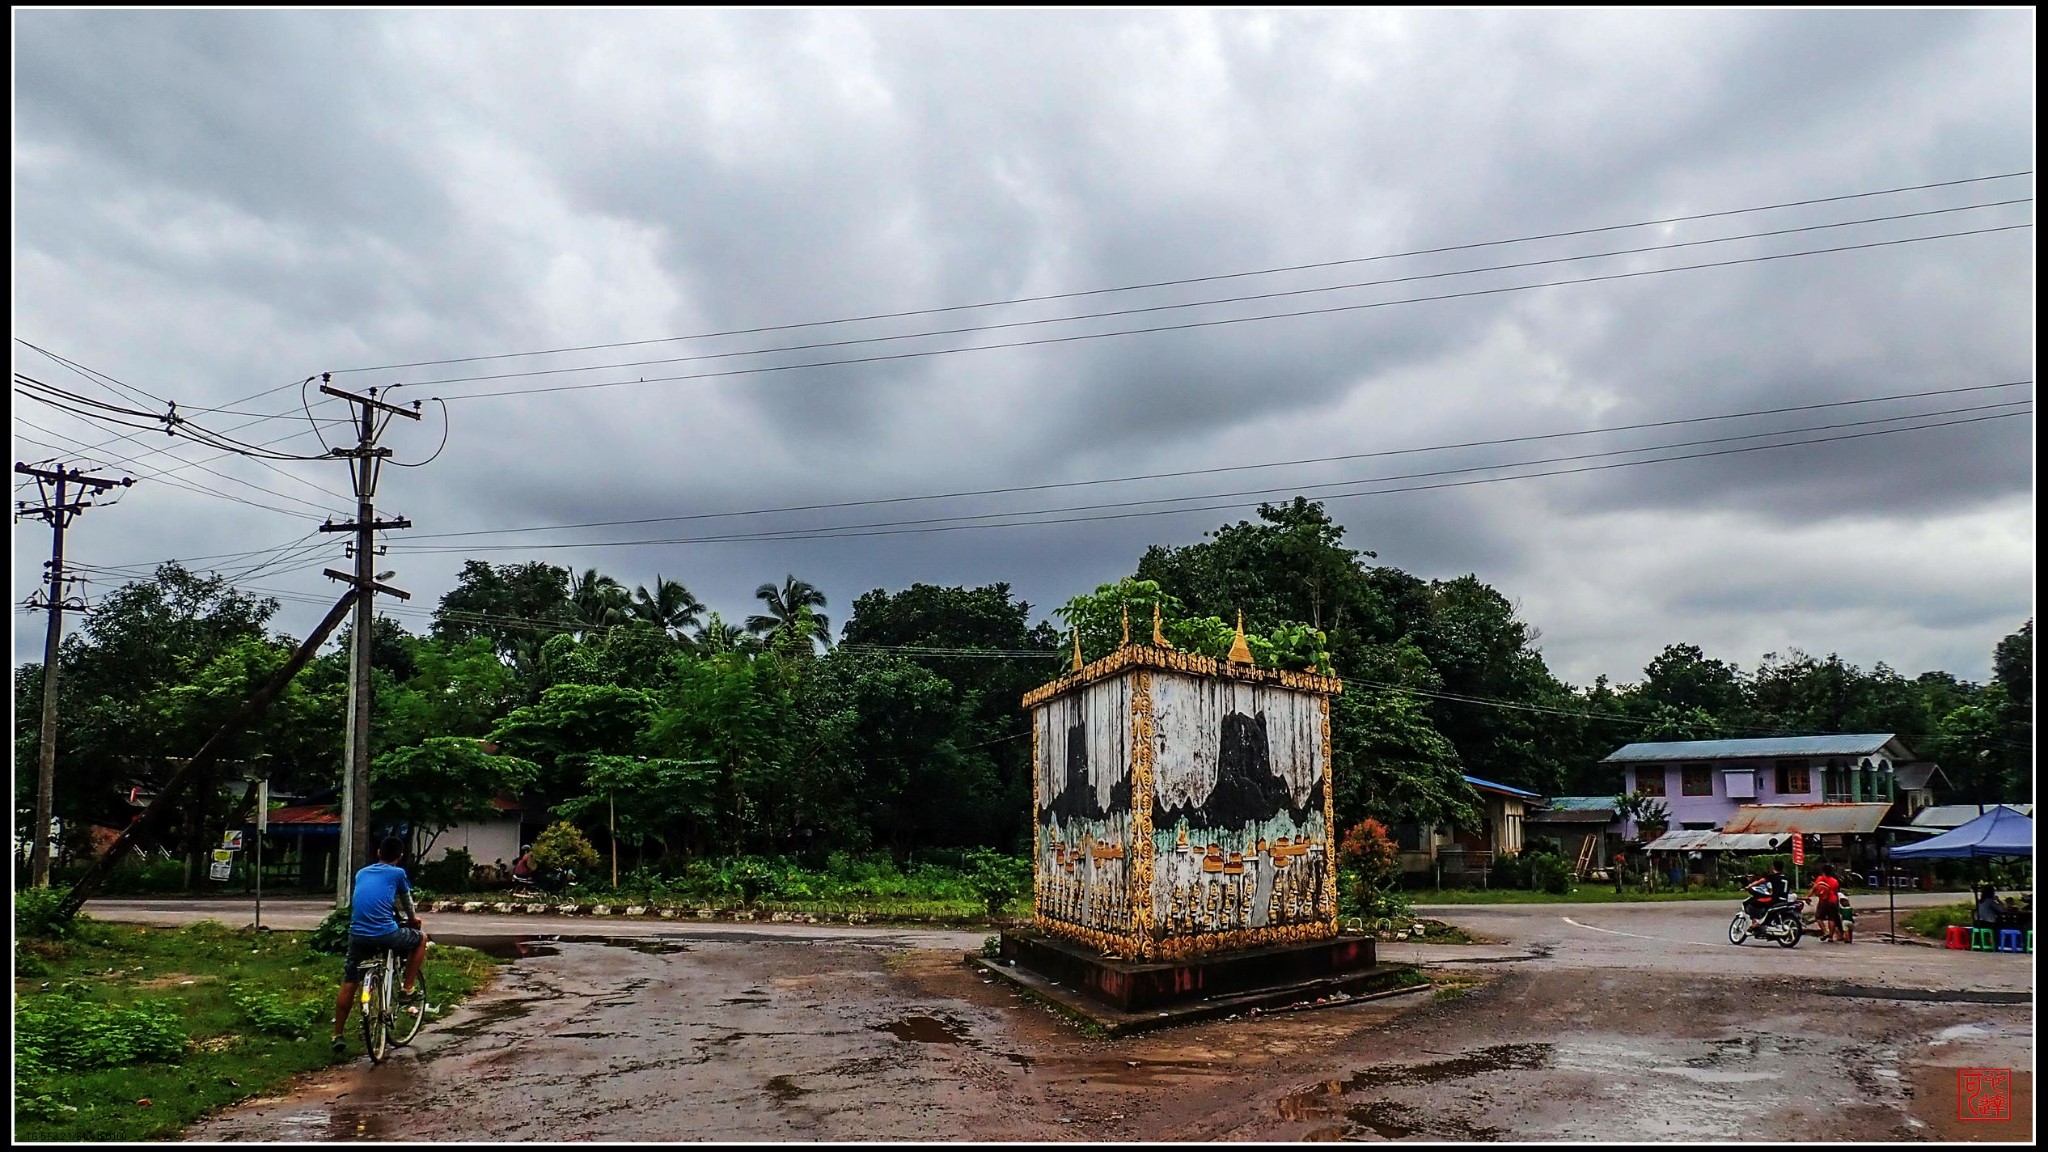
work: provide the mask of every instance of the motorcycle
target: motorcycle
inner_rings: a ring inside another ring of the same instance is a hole
[[[1804,899],[1789,901],[1778,901],[1766,908],[1760,918],[1752,919],[1747,909],[1739,910],[1730,922],[1728,933],[1730,943],[1738,945],[1751,938],[1770,939],[1786,949],[1796,947],[1804,931],[1801,913],[1807,903]]]

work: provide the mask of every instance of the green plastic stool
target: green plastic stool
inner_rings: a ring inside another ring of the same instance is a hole
[[[1995,951],[1995,930],[1984,928],[1973,928],[1971,932],[1971,950],[1980,951]]]

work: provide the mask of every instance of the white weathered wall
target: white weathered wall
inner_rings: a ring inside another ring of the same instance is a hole
[[[476,864],[491,864],[502,858],[508,866],[518,858],[520,843],[519,839],[520,823],[518,814],[506,814],[482,821],[457,825],[444,830],[434,841],[430,849],[429,859],[439,859],[452,849],[466,849]]]
[[[1083,786],[1092,789],[1096,805],[1111,810],[1099,819],[1052,818],[1040,821],[1034,883],[1038,915],[1095,932],[1121,934],[1131,928],[1130,880],[1134,862],[1131,842],[1130,777],[1130,678],[1117,677],[1039,706],[1033,713],[1036,747],[1037,796],[1041,808],[1049,806],[1065,791],[1070,727],[1084,724],[1089,777]],[[1119,782],[1125,784],[1124,796],[1112,802]]]

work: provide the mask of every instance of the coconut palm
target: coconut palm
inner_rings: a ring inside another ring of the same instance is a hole
[[[586,633],[598,631],[624,623],[631,618],[632,599],[620,582],[591,568],[571,581],[570,600],[575,623]]]
[[[820,610],[828,604],[824,593],[790,574],[780,589],[771,583],[760,584],[754,595],[766,605],[766,612],[749,617],[746,630],[758,636],[784,635],[806,640],[815,638],[829,648],[831,642],[829,620]]]
[[[636,588],[630,609],[633,618],[652,623],[680,639],[698,620],[705,608],[681,582],[665,579],[658,574],[652,592],[644,585]]]
[[[698,652],[705,654],[742,650],[749,638],[741,627],[725,622],[718,612],[712,611],[694,633],[693,640]]]

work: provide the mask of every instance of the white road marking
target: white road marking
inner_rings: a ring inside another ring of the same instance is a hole
[[[1567,916],[1562,916],[1563,921],[1576,927],[1603,933],[1668,943],[1684,943],[1698,946],[1715,947],[1718,945],[1688,940],[1673,940],[1669,938],[1608,929],[1581,923]]]

